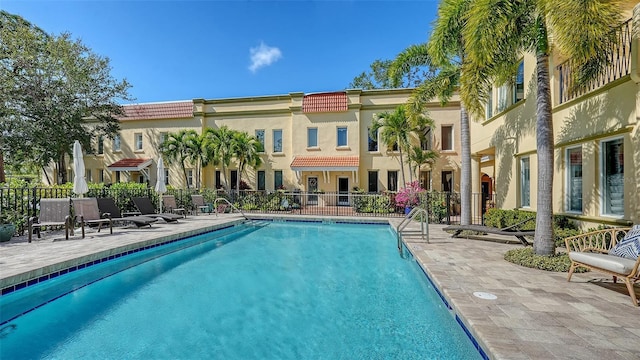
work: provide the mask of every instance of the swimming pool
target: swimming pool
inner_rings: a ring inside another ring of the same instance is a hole
[[[388,226],[370,225],[304,223],[271,223],[264,227],[236,227],[191,238],[96,265],[1,297],[2,317],[33,306],[33,297],[43,302],[44,294],[75,290],[6,323],[0,335],[0,358],[155,358],[288,359],[326,358],[455,359],[475,359],[481,356],[428,283],[415,262],[399,258],[392,232]]]

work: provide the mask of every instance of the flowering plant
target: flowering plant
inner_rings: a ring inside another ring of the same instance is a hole
[[[419,181],[415,181],[406,184],[406,187],[397,192],[395,199],[396,205],[402,207],[412,207],[418,205],[420,197],[426,190],[422,189],[419,184]]]

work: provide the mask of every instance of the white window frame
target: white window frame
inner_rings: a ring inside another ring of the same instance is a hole
[[[186,183],[187,188],[193,188],[194,186],[194,170],[192,169],[186,169],[187,181],[187,185]]]
[[[531,208],[531,162],[530,157],[522,157],[519,162],[520,170],[519,168],[520,184],[519,199],[520,207],[525,208]],[[524,183],[525,185],[525,178],[524,167],[525,159],[528,166],[528,187],[527,198],[528,204],[525,205],[524,201],[525,195],[525,191],[524,193],[525,188]]]
[[[570,147],[565,150],[565,187],[566,191],[565,196],[565,211],[571,213],[575,213],[579,214],[583,212],[584,208],[583,186],[581,183],[581,195],[580,199],[581,205],[582,210],[571,210],[571,197],[573,186],[572,182],[572,178],[570,152],[574,150],[580,150],[581,158],[581,166],[583,171],[583,175],[581,179],[584,179],[584,165],[582,155],[582,145]]]
[[[113,152],[117,152],[121,151],[121,138],[119,134],[116,134],[113,139]]]
[[[310,148],[317,148],[318,146],[318,128],[316,127],[308,127],[307,130],[307,147]],[[315,130],[315,140],[314,138],[315,144],[312,145],[311,142],[312,138],[311,137],[311,131],[314,130]]]
[[[284,146],[283,145],[283,130],[281,129],[274,129],[272,133],[273,137],[273,152],[276,153],[282,153],[283,151]],[[276,133],[278,133],[279,131],[280,137],[280,148],[278,152],[276,149]]]
[[[614,141],[621,140],[624,148],[624,137],[614,137],[612,138],[602,139],[599,144],[599,162],[600,170],[599,174],[600,180],[600,196],[599,200],[600,204],[600,215],[613,218],[624,218],[624,176],[623,179],[623,214],[614,214],[605,212],[606,191],[605,184],[606,179],[605,168],[605,154],[604,147],[605,143],[609,143]],[[623,166],[624,164],[624,158],[623,160]]]
[[[348,138],[348,127],[346,126],[338,126],[336,129],[336,146],[339,147],[346,147],[350,146],[347,144],[349,143]],[[341,130],[344,130],[345,134],[345,142],[344,144],[340,144],[340,135],[339,135]]]
[[[135,133],[134,136],[134,141],[135,151],[142,151],[143,149],[143,134],[141,133]]]

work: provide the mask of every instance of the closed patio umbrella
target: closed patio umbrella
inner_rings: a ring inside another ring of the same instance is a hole
[[[83,155],[81,146],[78,140],[74,141],[73,152],[74,175],[73,188],[73,192],[81,197],[84,194],[88,192],[88,186],[85,179],[85,168]]]
[[[159,194],[159,213],[162,213],[162,196],[167,190],[165,183],[165,171],[162,157],[159,157],[157,164],[157,179],[155,187],[155,191]]]

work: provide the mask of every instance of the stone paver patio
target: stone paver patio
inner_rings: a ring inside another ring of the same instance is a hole
[[[429,244],[414,236],[406,237],[407,246],[457,315],[489,356],[495,359],[640,359],[640,307],[634,307],[623,284],[613,285],[611,279],[600,273],[575,274],[571,282],[566,282],[566,273],[555,273],[525,268],[503,261],[504,251],[523,245],[455,238],[442,231],[443,226],[431,225]],[[210,215],[191,216],[175,224],[156,224],[151,229],[115,228],[112,236],[104,229],[99,233],[89,232],[85,239],[60,240],[60,236],[50,235],[30,243],[15,240],[0,244],[0,289],[79,262],[103,257],[108,254],[215,229],[229,223],[243,221],[241,216],[227,214],[217,217]],[[498,296],[494,301],[474,297],[473,292],[485,292]],[[390,219],[391,224],[396,227],[402,219]],[[418,225],[410,224],[409,229]]]

